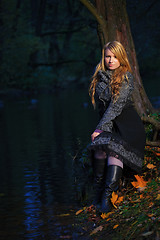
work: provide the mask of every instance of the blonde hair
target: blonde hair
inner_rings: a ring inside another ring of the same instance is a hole
[[[112,95],[116,101],[119,95],[119,90],[121,86],[127,71],[131,72],[131,68],[128,59],[127,54],[124,48],[121,43],[117,41],[112,41],[114,42],[110,42],[105,45],[104,46],[102,50],[102,57],[100,62],[99,63],[96,67],[96,69],[91,79],[92,79],[89,89],[89,95],[91,96],[91,100],[94,107],[95,107],[95,100],[94,98],[96,85],[99,80],[98,81],[97,74],[99,70],[101,70],[106,71],[107,69],[105,65],[105,60],[104,62],[105,57],[105,53],[106,49],[109,49],[116,57],[119,61],[120,62],[120,66],[116,69],[113,72],[111,79],[111,85]]]

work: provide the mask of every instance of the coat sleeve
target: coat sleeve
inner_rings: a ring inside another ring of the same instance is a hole
[[[123,82],[120,90],[118,99],[115,102],[112,96],[111,101],[108,107],[104,113],[99,123],[96,128],[96,129],[100,129],[100,130],[112,132],[113,122],[113,121],[116,117],[120,115],[126,104],[131,95],[133,88],[133,77],[129,72],[128,76],[128,80],[129,82],[128,84],[126,79],[125,78]]]
[[[111,90],[109,82],[110,81],[109,78],[104,71],[100,70],[97,75],[97,77],[98,77],[100,81],[97,83],[96,88],[96,97],[97,95],[99,99],[103,101],[104,105],[105,103],[105,102],[109,101],[111,97]]]

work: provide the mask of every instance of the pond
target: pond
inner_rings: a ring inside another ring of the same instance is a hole
[[[74,168],[74,162],[79,150],[85,148],[90,140],[90,135],[96,125],[96,115],[90,103],[87,90],[63,90],[58,92],[38,94],[34,96],[28,95],[17,97],[4,97],[0,102],[0,183],[0,218],[1,222],[0,226],[0,239],[11,240],[25,239],[29,240],[36,239],[63,239],[68,238],[77,239],[77,234],[73,229],[75,211],[81,206],[79,189]],[[66,223],[66,216],[68,216]]]

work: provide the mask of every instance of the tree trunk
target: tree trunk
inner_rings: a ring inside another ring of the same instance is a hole
[[[95,0],[95,6],[88,0],[80,0],[88,9],[96,19],[98,23],[98,35],[100,39],[101,47],[103,47],[107,42],[116,40],[122,43],[125,48],[130,62],[134,77],[135,81],[135,90],[133,94],[134,103],[137,111],[145,123],[149,123],[153,125],[154,135],[152,141],[148,142],[148,145],[156,146],[160,146],[160,142],[157,141],[158,137],[158,133],[160,132],[160,123],[156,120],[148,116],[156,111],[153,107],[148,98],[144,89],[142,81],[140,75],[136,55],[134,44],[131,32],[130,27],[128,16],[126,9],[126,0]]]
[[[98,34],[100,38],[101,46],[103,48],[104,44],[110,41],[116,40],[122,43],[125,48],[129,58],[135,80],[135,90],[133,95],[135,106],[137,110],[140,115],[148,116],[148,114],[154,112],[152,105],[149,100],[144,89],[142,81],[140,76],[139,69],[137,61],[135,49],[131,32],[130,27],[129,21],[126,9],[126,0],[95,0],[96,7],[88,0],[80,0],[92,13],[96,18],[98,22]]]

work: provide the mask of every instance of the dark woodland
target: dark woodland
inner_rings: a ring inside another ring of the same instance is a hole
[[[0,0],[0,115],[0,239],[9,240],[57,240],[61,239],[84,240],[102,240],[106,239],[115,240],[160,240],[160,133],[160,50],[159,46],[160,32],[160,0],[41,0]],[[88,92],[89,85],[96,66],[101,57],[101,49],[105,43],[114,40],[119,40],[125,46],[131,65],[135,81],[134,104],[145,126],[147,140],[145,148],[145,154],[142,172],[138,175],[128,173],[128,177],[120,184],[120,190],[112,196],[113,211],[108,214],[98,214],[92,204],[93,188],[93,173],[87,152],[87,147],[91,140],[91,134],[98,122],[97,111],[93,108]]]

